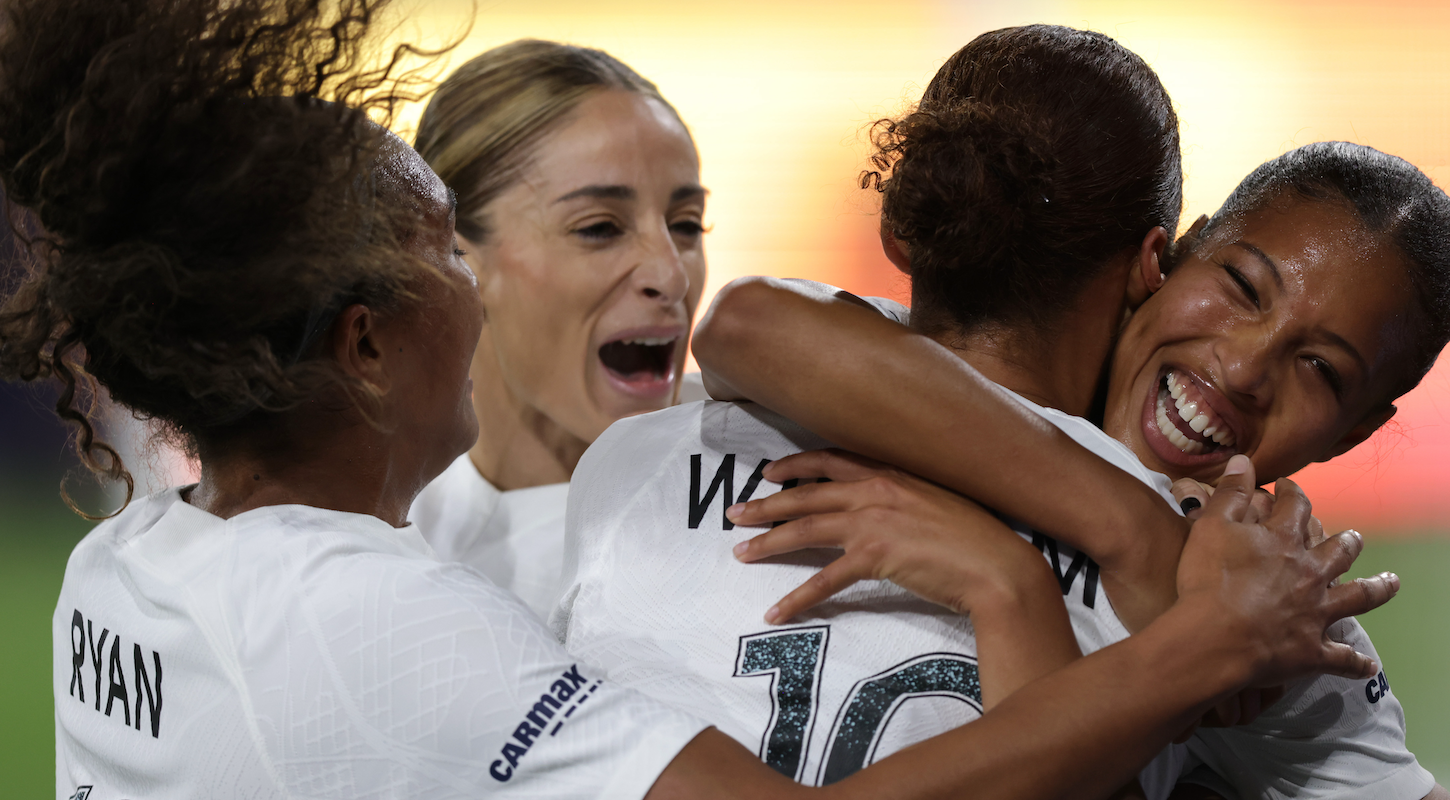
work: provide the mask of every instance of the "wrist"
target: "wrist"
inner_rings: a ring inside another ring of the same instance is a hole
[[[1264,664],[1264,650],[1248,629],[1217,603],[1190,598],[1179,602],[1129,641],[1139,641],[1152,653],[1142,656],[1162,666],[1160,674],[1180,684],[1188,699],[1201,703],[1210,703],[1250,684]]]

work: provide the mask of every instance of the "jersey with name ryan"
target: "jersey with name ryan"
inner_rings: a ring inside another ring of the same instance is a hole
[[[603,672],[566,654],[524,604],[464,565],[439,563],[414,526],[397,529],[374,517],[295,505],[264,507],[224,520],[186,503],[175,488],[134,503],[86,537],[70,557],[53,622],[53,681],[56,716],[57,797],[93,800],[212,798],[551,798],[640,797],[704,723],[604,679]]]

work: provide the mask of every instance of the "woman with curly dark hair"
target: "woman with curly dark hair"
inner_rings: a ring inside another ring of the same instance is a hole
[[[58,411],[80,429],[79,447],[98,471],[124,477],[124,469],[75,405],[77,387],[93,379],[134,412],[161,421],[190,443],[201,460],[201,482],[130,502],[78,545],[69,562],[53,625],[58,797],[642,797],[783,797],[806,793],[699,720],[610,683],[563,651],[518,601],[462,565],[439,563],[403,515],[419,489],[470,446],[476,433],[466,376],[482,322],[476,286],[456,247],[453,196],[410,148],[368,119],[403,97],[387,66],[369,71],[364,45],[380,3],[312,0],[10,0],[0,16],[0,177],[8,196],[37,219],[33,270],[0,309],[0,375],[30,381],[54,375],[66,388]],[[1235,580],[1223,581],[1224,557],[1184,577],[1184,602],[1135,642],[1069,669],[1057,683],[1023,693],[984,723],[946,736],[824,792],[833,796],[1047,796],[1117,778],[1224,690],[1329,664],[1362,672],[1369,662],[1322,642],[1325,624],[1383,601],[1394,587],[1380,581],[1372,601],[1324,587],[1349,557],[1306,554],[1278,528],[1238,523],[1247,493],[1221,491],[1219,534],[1237,544]],[[1095,720],[1094,730],[1034,724],[1066,703]],[[1132,685],[1144,662],[1176,677],[1153,686]],[[1244,602],[1242,579],[1273,585]],[[1101,735],[1104,717],[1120,726],[1111,744]]]

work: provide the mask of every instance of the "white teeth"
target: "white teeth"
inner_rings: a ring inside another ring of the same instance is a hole
[[[1190,422],[1198,415],[1198,403],[1194,402],[1186,402],[1178,407],[1180,417],[1186,422]]]
[[[1210,420],[1206,414],[1199,414],[1189,421],[1190,427],[1196,432],[1202,432],[1207,426]]]
[[[658,337],[650,337],[648,338],[640,338],[621,340],[621,343],[628,345],[634,345],[657,346],[672,344],[675,340],[674,338]]]
[[[1206,426],[1201,432],[1205,436],[1211,438],[1218,429],[1216,426]]]

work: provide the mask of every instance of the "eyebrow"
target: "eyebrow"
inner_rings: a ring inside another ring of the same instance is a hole
[[[676,188],[671,194],[670,201],[671,205],[688,199],[702,198],[709,193],[704,187],[696,184]]]
[[[1282,276],[1276,264],[1263,250],[1249,242],[1241,240],[1232,243],[1253,255],[1263,263],[1270,273],[1277,287],[1282,291],[1284,287]]]
[[[590,185],[572,191],[565,194],[553,201],[555,204],[583,197],[600,199],[634,200],[638,195],[634,188],[622,185]]]

